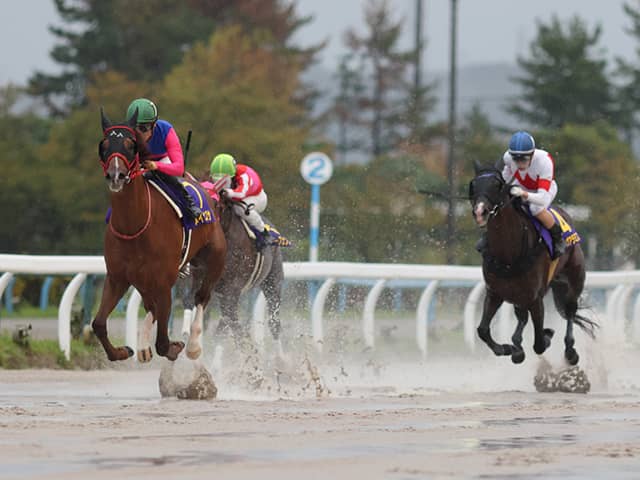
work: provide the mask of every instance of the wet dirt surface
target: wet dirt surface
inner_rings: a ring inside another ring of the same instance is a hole
[[[158,369],[93,371],[0,371],[0,479],[148,478],[297,479],[301,478],[434,479],[446,478],[577,479],[587,478],[640,479],[640,392],[636,388],[585,394],[537,393],[529,389],[423,390],[416,394],[378,385],[349,385],[349,389],[333,386],[333,393],[318,399],[311,395],[294,399],[221,388],[218,400],[196,401],[161,398],[158,389]]]

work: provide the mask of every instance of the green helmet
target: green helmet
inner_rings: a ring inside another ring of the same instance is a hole
[[[131,102],[127,110],[127,120],[130,120],[133,116],[137,108],[138,111],[137,122],[138,124],[151,123],[155,122],[158,118],[157,106],[151,100],[144,98],[138,98]]]
[[[215,180],[222,178],[225,174],[231,177],[235,176],[236,170],[236,161],[232,155],[224,153],[222,153],[215,156],[212,161],[210,167],[210,171],[211,177]]]

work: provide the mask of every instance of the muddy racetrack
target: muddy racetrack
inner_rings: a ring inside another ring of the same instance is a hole
[[[237,383],[238,377],[217,376],[218,400],[195,401],[161,397],[157,385],[161,359],[144,368],[131,362],[114,371],[0,371],[0,479],[85,479],[140,478],[167,479],[187,478],[254,479],[434,479],[445,478],[576,479],[581,478],[640,479],[640,374],[637,368],[640,353],[637,348],[612,349],[608,355],[586,352],[583,363],[593,385],[588,395],[536,392],[531,382],[538,360],[531,353],[523,365],[513,366],[507,359],[481,355],[476,358],[439,358],[427,362],[371,361],[366,364],[316,365],[322,379],[321,387],[302,375],[296,381],[275,379],[267,372],[259,388],[251,389]]]

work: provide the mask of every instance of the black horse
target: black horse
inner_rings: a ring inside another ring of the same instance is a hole
[[[572,365],[578,364],[579,356],[574,347],[573,323],[575,323],[593,337],[596,324],[578,313],[578,302],[585,283],[585,259],[579,243],[569,246],[561,257],[553,261],[531,220],[522,209],[520,198],[510,196],[510,185],[505,182],[500,171],[494,168],[483,168],[476,164],[476,176],[469,184],[469,196],[475,221],[478,225],[487,229],[487,248],[483,256],[483,274],[486,285],[486,291],[481,322],[477,330],[480,338],[489,346],[496,355],[511,355],[513,363],[521,363],[525,357],[522,347],[522,333],[530,312],[535,332],[534,351],[540,355],[549,347],[554,331],[544,327],[544,308],[543,299],[550,286],[552,291],[555,305],[560,314],[567,322],[565,341],[565,359]],[[513,345],[496,343],[491,336],[490,325],[495,313],[504,301],[513,304],[518,321],[512,340]],[[561,209],[555,208],[568,223],[572,223],[571,218]]]
[[[280,311],[284,276],[282,252],[278,242],[273,242],[261,249],[256,249],[256,243],[249,228],[232,209],[232,201],[223,196],[220,200],[218,213],[228,247],[224,273],[213,292],[220,304],[221,316],[214,336],[231,334],[237,341],[248,338],[246,324],[241,323],[238,317],[238,308],[241,295],[253,288],[261,289],[266,299],[268,315],[268,325],[273,339],[276,343],[279,357],[284,359],[284,353],[280,337],[281,330]],[[195,267],[192,271],[192,283],[189,278],[179,280],[178,285],[185,309],[193,308],[194,300],[191,285],[197,283],[204,272]]]

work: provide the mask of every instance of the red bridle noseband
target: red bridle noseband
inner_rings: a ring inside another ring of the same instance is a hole
[[[125,154],[121,152],[113,152],[108,156],[106,160],[100,159],[104,174],[107,175],[107,171],[111,162],[114,158],[118,158],[124,163],[127,170],[127,183],[132,179],[142,174],[142,170],[140,168],[139,155],[137,152],[131,161],[127,158]],[[134,130],[127,126],[111,126],[104,130],[104,137],[103,141],[108,139],[109,136],[120,137],[126,137],[131,138],[135,145],[136,142],[136,135]],[[131,135],[124,135],[120,130],[124,130]]]

